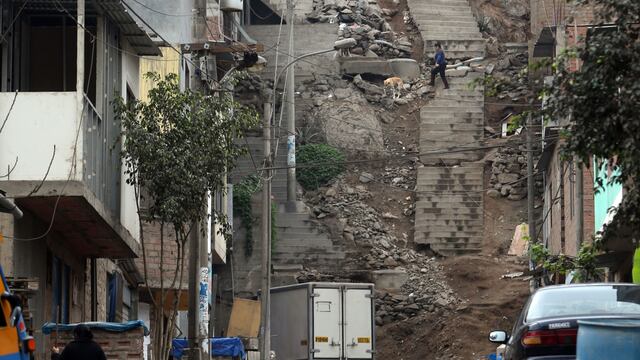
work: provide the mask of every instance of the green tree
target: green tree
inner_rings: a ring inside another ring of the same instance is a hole
[[[205,223],[207,200],[205,195],[207,191],[225,191],[226,176],[237,158],[245,151],[235,140],[244,136],[247,131],[258,124],[258,117],[256,113],[234,101],[230,92],[209,94],[179,89],[177,74],[171,74],[162,79],[156,72],[144,75],[155,83],[147,102],[134,100],[126,103],[121,97],[114,101],[115,114],[122,124],[123,156],[127,183],[134,186],[137,200],[142,192],[147,198],[148,207],[143,212],[137,202],[146,288],[149,288],[143,222],[158,222],[160,226],[161,257],[163,253],[165,226],[173,230],[177,244],[179,258],[170,284],[165,288],[163,281],[165,272],[160,260],[161,286],[159,304],[153,296],[156,320],[165,317],[165,304],[170,297],[173,301],[167,323],[157,320],[154,332],[153,354],[159,359],[167,359],[177,313],[177,308],[183,277],[185,245],[191,231],[201,231],[192,227],[192,223]],[[213,219],[226,226],[225,214],[214,213]]]
[[[591,32],[588,38],[582,45],[560,56],[554,64],[555,75],[552,85],[545,89],[548,100],[545,112],[547,117],[557,119],[570,117],[571,125],[567,132],[566,150],[569,155],[576,156],[584,165],[589,166],[592,156],[598,159],[610,159],[615,169],[620,170],[620,175],[608,179],[596,179],[600,187],[606,181],[624,184],[629,189],[617,211],[617,220],[604,230],[604,239],[615,232],[618,222],[640,230],[640,190],[636,185],[640,180],[640,25],[640,0],[582,0],[577,3],[593,5],[598,9],[600,25],[615,25],[611,27],[600,27]],[[570,69],[569,64],[575,64],[576,58],[581,64],[578,69]]]

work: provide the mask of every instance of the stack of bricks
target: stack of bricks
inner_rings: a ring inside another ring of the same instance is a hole
[[[97,329],[91,329],[95,340],[101,347],[105,353],[107,359],[112,360],[140,360],[144,358],[143,347],[144,331],[141,327],[136,329],[130,330],[123,332],[114,332]],[[49,336],[49,344],[56,345],[63,351],[65,345],[73,340],[73,331],[60,331],[57,335],[54,330]],[[47,360],[50,354],[47,354]]]

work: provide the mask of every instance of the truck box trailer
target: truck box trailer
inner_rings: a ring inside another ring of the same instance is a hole
[[[271,345],[278,360],[312,360],[316,359],[331,360],[362,359],[374,359],[375,339],[374,304],[374,284],[334,283],[313,282],[273,288],[271,290]]]

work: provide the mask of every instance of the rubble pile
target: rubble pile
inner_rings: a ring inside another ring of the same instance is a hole
[[[357,23],[349,24],[341,23],[338,33],[338,40],[352,38],[357,41],[357,45],[350,50],[351,54],[358,55],[365,55],[370,56],[369,52],[373,52],[377,56],[385,58],[407,58],[411,56],[412,50],[412,44],[406,36],[400,36],[389,30],[380,30],[366,24],[362,25]],[[382,27],[386,29],[387,25]]]
[[[412,44],[407,36],[393,32],[385,18],[393,16],[397,13],[397,9],[381,9],[376,2],[352,2],[324,0],[314,0],[314,11],[307,15],[307,22],[320,22],[339,23],[338,40],[353,38],[357,44],[354,48],[350,49],[350,53],[354,55],[373,56],[379,56],[385,58],[407,58],[411,56],[412,50]]]
[[[508,54],[495,62],[490,64],[485,67],[485,73],[495,79],[495,94],[490,94],[501,100],[508,100],[514,102],[524,101],[530,93],[528,82],[528,57],[526,53],[516,53],[514,54]]]
[[[314,215],[319,219],[334,218],[336,222],[336,234],[345,245],[355,247],[361,254],[358,265],[360,269],[377,270],[393,269],[406,272],[408,279],[398,293],[378,291],[376,301],[377,314],[376,323],[380,325],[405,319],[422,311],[436,311],[442,308],[449,309],[458,305],[460,301],[448,285],[443,275],[444,271],[434,258],[429,257],[401,245],[406,245],[408,238],[407,234],[403,234],[402,239],[398,239],[385,225],[385,219],[396,219],[402,216],[411,216],[412,213],[405,210],[405,214],[380,213],[364,201],[374,195],[363,185],[351,186],[341,177],[331,185],[305,194],[305,201],[312,209]],[[359,177],[362,184],[377,180],[373,175],[362,172]],[[408,197],[406,205],[411,210],[412,198]],[[304,273],[301,278],[308,278],[309,273]]]

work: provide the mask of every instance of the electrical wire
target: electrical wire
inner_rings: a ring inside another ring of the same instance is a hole
[[[191,17],[194,15],[192,14],[172,14],[163,12],[153,8],[137,0],[130,0],[132,1],[152,12],[166,16],[173,17]],[[123,0],[124,3],[127,0]]]
[[[12,30],[12,27],[17,20],[24,9],[30,0],[25,0],[17,13],[9,24],[6,31],[4,32],[0,38],[0,44],[2,44],[3,43],[5,39],[7,34]]]
[[[68,176],[56,199],[52,212],[51,219],[47,228],[44,233],[38,236],[30,238],[21,238],[9,236],[4,237],[17,241],[28,242],[39,240],[45,238],[50,233],[53,228],[60,201],[65,192],[66,189],[70,182],[77,165],[78,147],[79,135],[84,123],[88,99],[85,92],[82,110],[75,136],[70,168]],[[93,67],[95,62],[96,46],[95,47],[96,42],[94,38],[92,49],[89,75],[93,71]],[[86,84],[84,89],[88,89],[91,83],[91,76],[88,75]]]

